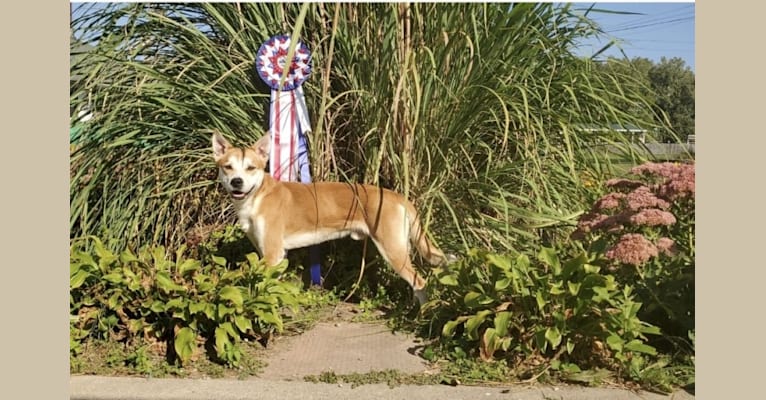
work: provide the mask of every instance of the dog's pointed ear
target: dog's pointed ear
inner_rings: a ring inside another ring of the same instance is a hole
[[[270,135],[267,131],[251,148],[255,151],[258,156],[263,158],[265,162],[269,159],[270,153],[271,141]]]
[[[218,161],[228,149],[233,146],[217,131],[212,134],[212,147],[215,160]]]

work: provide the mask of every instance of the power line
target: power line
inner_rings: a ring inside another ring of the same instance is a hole
[[[693,16],[688,16],[688,17],[672,19],[667,21],[660,21],[652,23],[645,23],[642,25],[637,25],[620,29],[615,29],[609,30],[610,33],[626,31],[637,30],[653,26],[662,25],[674,25],[683,22],[688,21],[692,21],[696,18]]]
[[[642,14],[637,18],[633,18],[629,21],[625,21],[614,26],[608,27],[604,27],[604,30],[610,31],[614,30],[623,29],[638,25],[649,23],[659,22],[664,20],[682,17],[691,16],[695,15],[693,9],[690,15],[688,12],[689,7],[694,7],[694,5],[688,5],[652,15]]]

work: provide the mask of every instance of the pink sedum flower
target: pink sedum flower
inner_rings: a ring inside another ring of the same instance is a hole
[[[663,237],[657,240],[656,246],[659,252],[668,256],[673,256],[677,254],[677,249],[675,243],[675,241],[667,237]]]
[[[624,193],[615,192],[617,193],[609,193],[605,195],[597,201],[594,205],[593,210],[607,210],[619,208],[622,204],[622,200],[626,197]]]
[[[666,201],[659,198],[646,186],[641,186],[626,195],[626,202],[629,209],[634,211],[638,211],[645,208],[653,208],[668,209],[671,205]]]
[[[639,266],[645,263],[650,259],[658,255],[658,248],[641,234],[630,233],[622,236],[616,244],[605,253],[605,256],[610,259],[621,263]]]
[[[694,198],[695,194],[695,168],[694,164],[676,163],[653,163],[649,162],[631,169],[631,173],[637,175],[648,175],[663,178],[655,185],[658,195],[670,201],[680,198]]]
[[[644,209],[629,217],[629,221],[634,225],[641,226],[659,226],[664,225],[666,226],[676,224],[676,218],[672,213],[662,210],[654,208],[649,209]]]

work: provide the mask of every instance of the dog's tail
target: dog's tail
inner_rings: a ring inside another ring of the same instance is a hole
[[[410,222],[410,229],[409,234],[411,243],[418,251],[421,256],[431,265],[439,265],[447,263],[449,259],[442,251],[427,238],[426,233],[421,224],[419,219],[418,214],[413,205],[408,202],[407,207],[407,211]]]

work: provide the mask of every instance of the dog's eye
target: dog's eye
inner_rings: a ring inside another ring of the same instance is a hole
[[[252,171],[256,169],[256,167],[254,166],[249,166],[245,169],[248,171]]]
[[[227,164],[222,167],[226,170],[232,170],[232,166],[229,164]]]

